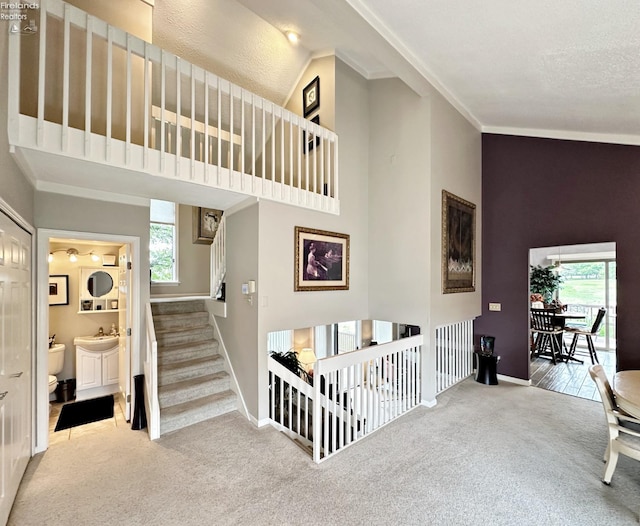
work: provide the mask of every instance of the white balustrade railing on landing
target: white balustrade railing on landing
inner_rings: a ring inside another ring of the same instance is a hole
[[[41,0],[37,31],[24,37],[19,33],[9,35],[9,103],[8,120],[9,142],[12,148],[63,155],[137,172],[166,177],[336,214],[339,210],[338,165],[338,139],[334,133],[162,49],[110,25],[60,0]]]
[[[211,275],[210,279],[211,297],[216,298],[220,291],[226,272],[226,216],[223,214],[217,228],[211,247],[211,256],[210,261]]]
[[[421,398],[421,369],[423,336],[417,335],[412,337],[333,356],[317,360],[313,369],[313,387],[269,357],[270,417],[272,423],[312,450],[313,460],[318,463],[375,431],[420,404]]]
[[[145,402],[147,417],[147,423],[150,439],[154,440],[160,437],[160,409],[158,397],[158,374],[157,343],[151,307],[151,303],[147,303],[146,308],[146,342],[144,363],[145,385],[146,389]]]
[[[436,363],[436,394],[440,393],[471,375],[473,371],[473,320],[468,320],[461,322],[436,328],[436,347],[435,351]]]

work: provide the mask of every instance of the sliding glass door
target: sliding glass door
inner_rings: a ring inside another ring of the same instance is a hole
[[[616,346],[616,260],[597,260],[595,261],[562,261],[558,269],[562,281],[557,293],[557,298],[566,305],[568,311],[585,315],[584,328],[591,329],[598,311],[602,307],[606,308],[607,312],[603,323],[594,342],[597,348],[605,350],[614,350]]]

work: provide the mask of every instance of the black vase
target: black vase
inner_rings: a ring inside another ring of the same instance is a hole
[[[144,401],[144,374],[134,376],[134,407],[131,428],[134,430],[140,430],[146,428],[147,425],[146,412]]]

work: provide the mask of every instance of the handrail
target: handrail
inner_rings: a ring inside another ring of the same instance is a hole
[[[318,463],[380,428],[418,405],[421,400],[421,369],[423,336],[419,335],[397,341],[320,359],[314,364],[313,377],[313,386],[269,356],[268,362],[270,395],[269,402],[269,413],[272,423],[304,445],[311,447],[314,461]]]
[[[147,302],[146,307],[146,341],[144,367],[146,388],[146,406],[148,418],[148,430],[151,441],[160,437],[160,409],[158,397],[158,376],[157,343],[152,313],[151,304]]]
[[[149,174],[172,178],[339,215],[338,139],[335,133],[312,122],[137,37],[110,25],[61,0],[42,0],[38,30],[39,46],[20,46],[20,34],[9,34],[9,138],[11,146],[69,156]],[[30,76],[36,77],[28,89],[21,89],[21,68],[28,68]],[[62,36],[48,43],[47,32]],[[32,63],[39,63],[38,71],[33,72]],[[61,69],[49,66],[54,63],[63,65]]]
[[[313,448],[313,458],[316,463],[325,460],[343,448],[347,447],[419,405],[421,400],[421,370],[423,335],[417,335],[387,343],[321,359],[314,364],[313,429],[322,429],[323,433],[314,435]]]
[[[210,281],[211,297],[216,298],[220,292],[226,272],[226,215],[223,214],[217,228],[211,247],[211,272]]]

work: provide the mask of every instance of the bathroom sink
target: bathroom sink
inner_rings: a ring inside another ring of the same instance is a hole
[[[86,350],[98,352],[110,349],[118,345],[119,338],[116,336],[105,335],[103,336],[79,336],[74,339],[74,345],[81,347]]]

